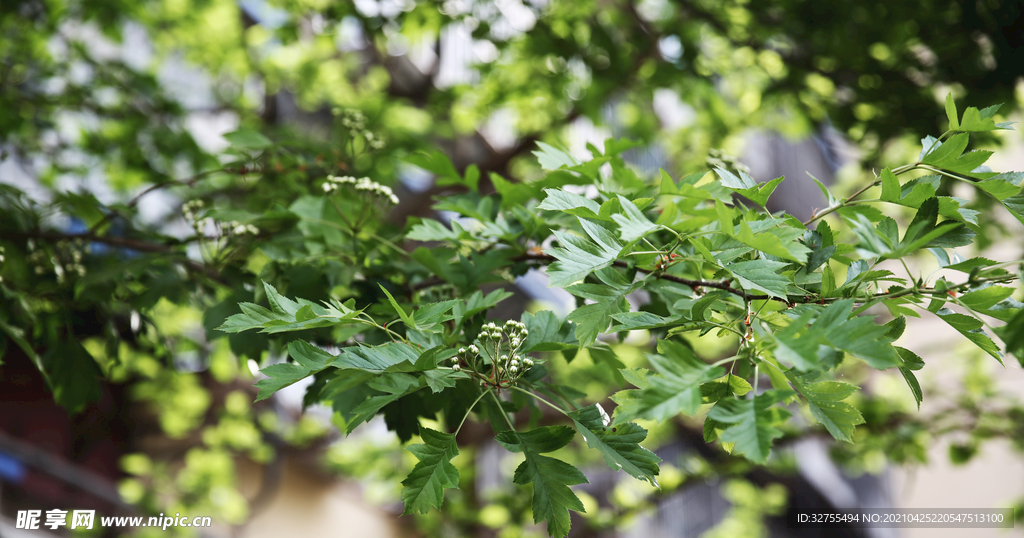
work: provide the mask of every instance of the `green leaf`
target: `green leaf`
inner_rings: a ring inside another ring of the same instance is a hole
[[[910,389],[919,409],[923,399],[923,393],[919,383],[913,371],[923,369],[924,363],[916,354],[909,350],[901,347],[896,346],[897,352],[905,365],[899,369],[907,384]]]
[[[435,331],[438,326],[442,323],[453,318],[449,313],[459,301],[451,300],[431,303],[423,304],[413,312],[411,328],[421,331]]]
[[[549,286],[556,287],[564,287],[581,280],[594,271],[608,266],[617,258],[622,248],[621,244],[605,230],[587,220],[580,219],[580,223],[593,241],[578,236],[557,231],[553,233],[564,248],[552,248],[546,252],[559,260],[548,266]]]
[[[223,137],[235,148],[246,150],[257,150],[264,149],[274,144],[271,141],[259,132],[248,129],[240,129],[235,131],[224,134]]]
[[[763,207],[775,189],[784,180],[783,176],[764,183],[758,183],[745,173],[740,171],[738,177],[727,170],[720,168],[714,169],[721,179],[721,183],[725,186],[753,201]]]
[[[426,219],[412,227],[406,235],[406,238],[418,241],[450,241],[456,243],[471,238],[471,235],[455,220],[450,221],[451,230],[438,221],[433,219]]]
[[[945,101],[945,109],[948,121],[949,121],[949,130],[959,130],[959,124],[958,115],[953,97],[952,92],[947,94]]]
[[[567,152],[556,148],[543,142],[538,141],[537,145],[540,149],[532,153],[537,157],[542,168],[546,170],[555,170],[564,167],[571,167],[580,164],[580,161]]]
[[[981,328],[983,324],[981,320],[972,316],[956,313],[946,308],[941,308],[936,313],[939,317],[984,351],[997,360],[1002,364],[1002,356],[994,342],[984,332]]]
[[[360,370],[375,373],[382,373],[392,368],[399,367],[407,364],[410,372],[421,353],[412,345],[399,342],[391,342],[378,346],[371,347],[361,345],[344,348],[331,365],[339,368]]]
[[[969,274],[976,269],[982,267],[986,267],[996,265],[997,262],[983,257],[975,257],[958,263],[946,266],[945,269],[952,269]]]
[[[440,151],[434,150],[429,153],[423,152],[419,152],[408,155],[405,159],[405,161],[418,167],[435,174],[439,185],[450,185],[465,184],[465,182],[460,176],[458,172],[447,156]],[[466,185],[475,191],[475,185]]]
[[[294,359],[295,363],[283,363],[271,365],[260,371],[269,378],[260,380],[255,385],[259,390],[256,401],[264,400],[279,390],[309,376],[313,375],[331,365],[336,358],[325,351],[303,340],[296,340],[288,343],[288,355]]]
[[[513,481],[519,485],[533,484],[532,509],[535,523],[546,521],[549,536],[562,538],[568,535],[570,528],[569,510],[585,512],[583,504],[568,486],[589,482],[578,469],[563,461],[543,455],[563,447],[571,440],[575,432],[567,426],[547,426],[521,433],[514,430],[503,431],[496,436],[497,442],[511,452],[524,453],[526,459],[515,470]]]
[[[958,158],[962,155],[968,144],[969,135],[966,133],[960,133],[952,136],[944,142],[935,144],[938,146],[925,156],[922,162],[940,168],[945,168],[955,164]]]
[[[901,187],[898,179],[889,168],[882,169],[881,178],[882,191],[880,196],[883,201],[898,203],[901,198]]]
[[[496,289],[485,296],[479,291],[474,291],[473,294],[463,301],[456,302],[452,309],[455,322],[457,327],[461,327],[465,321],[475,315],[494,307],[500,302],[512,296],[512,293],[501,289]]]
[[[725,266],[738,280],[744,289],[761,291],[773,297],[786,298],[789,292],[792,280],[778,273],[778,271],[785,267],[786,263],[769,260],[752,260],[732,264]]]
[[[415,328],[415,324],[411,316],[409,316],[389,292],[382,284],[378,284],[379,288],[384,292],[391,304],[398,314],[403,323],[408,327]]]
[[[971,132],[983,132],[1010,128],[1010,123],[1004,123],[996,124],[992,118],[1000,106],[995,104],[995,106],[986,108],[984,116],[976,107],[969,107],[965,110],[961,122],[956,130]]]
[[[561,323],[553,312],[545,310],[534,314],[527,312],[522,315],[521,322],[526,326],[528,333],[527,337],[522,346],[523,352],[544,351],[556,351],[575,348],[579,345],[573,334],[572,322]]]
[[[455,372],[449,369],[432,369],[423,371],[424,380],[433,393],[439,393],[448,388],[456,387],[456,379],[467,379],[470,377],[464,372]]]
[[[44,377],[47,381],[55,402],[74,416],[90,404],[99,400],[102,394],[100,382],[101,372],[94,359],[74,335],[59,340],[39,359],[43,367]]]
[[[416,390],[421,386],[418,379],[410,374],[402,373],[386,373],[371,379],[367,381],[365,387],[374,391],[369,397],[363,400],[356,399],[351,403],[355,406],[340,410],[346,421],[345,425],[346,433],[350,433],[359,425],[370,420],[387,405],[398,400]]]
[[[268,398],[273,394],[281,389],[309,376],[311,371],[300,364],[292,363],[281,363],[265,367],[260,371],[269,378],[259,380],[255,385],[259,390],[256,401],[260,401]]]
[[[297,363],[313,373],[322,370],[331,364],[336,357],[319,348],[303,340],[296,340],[288,343],[288,353]]]
[[[750,461],[764,464],[768,458],[773,441],[783,435],[782,431],[775,427],[775,423],[789,415],[783,409],[769,410],[771,406],[789,397],[793,391],[771,390],[750,399],[724,399],[715,404],[708,414],[708,418],[729,425],[721,435],[722,442],[734,443],[734,452],[744,454]]]
[[[985,288],[968,292],[958,298],[958,302],[973,310],[986,310],[1014,294],[1014,288],[993,285]]]
[[[824,426],[835,439],[852,443],[852,436],[857,425],[865,422],[860,412],[852,406],[842,401],[859,389],[854,385],[846,383],[833,381],[826,381],[804,384],[799,382],[795,376],[790,374],[789,378],[793,383],[794,387],[808,400],[810,410],[815,419]]]
[[[619,225],[621,239],[628,243],[639,240],[651,231],[657,228],[657,225],[651,222],[634,203],[619,195],[618,198],[625,215],[618,214],[614,214],[610,217]]]
[[[748,393],[752,390],[752,386],[744,379],[736,375],[729,374],[713,381],[702,384],[701,387],[702,403],[713,403],[727,397],[737,396],[740,397]]]
[[[576,324],[575,334],[581,346],[590,346],[600,334],[607,330],[612,320],[612,315],[628,311],[629,307],[626,296],[640,287],[643,281],[638,281],[632,284],[613,268],[605,268],[596,273],[599,279],[603,280],[604,285],[588,284],[584,283],[572,285],[564,288],[572,294],[596,302],[578,308],[568,315],[567,319]]]
[[[824,343],[823,333],[812,329],[809,325],[814,314],[813,310],[808,310],[801,318],[794,320],[785,328],[776,332],[774,336],[776,347],[773,352],[777,360],[786,365],[792,365],[801,371],[808,371],[820,367],[818,356],[819,347]]]
[[[443,489],[448,488],[457,488],[460,476],[458,469],[450,461],[459,454],[454,434],[442,433],[421,426],[419,434],[425,443],[406,446],[406,449],[419,460],[403,483],[402,497],[405,507],[403,515],[414,513],[426,513],[432,508],[440,508],[443,501]]]
[[[618,392],[611,397],[618,405],[614,411],[615,424],[620,424],[639,418],[663,421],[678,414],[693,415],[702,404],[700,384],[723,376],[724,370],[720,367],[713,367],[703,362],[686,347],[670,340],[660,340],[658,346],[659,354],[647,354],[648,359],[658,373],[648,373],[642,370],[621,373],[637,388]]]
[[[1008,353],[1017,358],[1023,368],[1024,366],[1024,309],[1020,309],[1009,321],[1005,326],[996,329],[997,333],[1004,342]]]
[[[739,225],[739,231],[735,234],[735,238],[743,243],[767,254],[801,263],[807,259],[807,255],[811,252],[807,246],[797,240],[803,236],[804,231],[789,227],[775,227],[771,224],[764,221],[753,223],[763,230],[755,233],[747,221],[741,221]]]
[[[889,330],[886,326],[876,324],[871,317],[854,315],[852,298],[831,303],[814,323],[814,330],[819,332],[824,339],[834,347],[864,360],[873,368],[882,369],[900,366],[900,362],[890,340],[886,335]]]
[[[1019,194],[1002,200],[1002,203],[1007,210],[1024,225],[1024,194]]]
[[[577,429],[584,438],[590,448],[600,451],[609,467],[616,470],[622,469],[638,480],[645,480],[658,488],[657,477],[661,458],[639,445],[647,437],[647,430],[633,422],[623,423],[612,427],[610,418],[597,403],[569,414]]]
[[[631,330],[636,330],[662,328],[677,325],[686,320],[684,316],[680,315],[667,317],[660,316],[649,312],[639,311],[641,312],[625,312],[611,315],[611,318],[618,322],[609,330],[613,332]]]
[[[595,201],[576,194],[559,189],[545,189],[546,197],[537,207],[544,210],[559,211],[586,218],[599,219],[600,205]]]

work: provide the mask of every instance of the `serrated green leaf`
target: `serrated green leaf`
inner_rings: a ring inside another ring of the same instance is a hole
[[[889,168],[882,169],[881,178],[881,187],[882,185],[881,200],[889,202],[898,203],[901,198],[901,187],[898,179]]]
[[[440,508],[443,501],[443,489],[448,488],[457,488],[460,477],[459,471],[450,461],[459,454],[454,434],[443,433],[420,426],[420,436],[425,443],[412,445],[406,447],[419,461],[403,482],[402,498],[405,505],[403,516],[414,512],[426,513],[432,508]]]
[[[614,419],[616,424],[628,422],[640,418],[662,421],[678,414],[693,415],[701,405],[701,384],[719,377],[725,372],[721,367],[713,367],[703,362],[684,346],[669,340],[661,340],[659,344],[659,354],[648,354],[648,359],[657,372],[643,375],[634,375],[626,378],[638,388],[617,392],[612,398],[618,405],[614,411]]]
[[[611,318],[615,320],[619,324],[613,326],[610,330],[617,331],[651,329],[667,327],[675,325],[686,319],[681,315],[666,317],[661,316],[648,312],[627,312],[612,314]]]
[[[290,363],[281,363],[264,367],[260,372],[269,377],[258,381],[254,384],[259,390],[256,401],[264,400],[283,388],[289,386],[302,379],[310,375],[310,370],[300,364]]]
[[[583,279],[592,272],[610,265],[618,256],[622,248],[621,244],[606,230],[588,220],[578,219],[592,240],[558,231],[553,232],[555,236],[564,247],[547,250],[558,261],[549,265],[547,270],[550,281],[549,285],[555,287],[563,287]]]
[[[803,262],[810,252],[809,248],[797,240],[805,232],[792,228],[768,228],[761,232],[755,234],[747,221],[740,221],[739,230],[735,235],[736,239],[749,246],[767,254],[797,262]]]
[[[624,214],[612,214],[611,217],[619,226],[620,236],[622,240],[628,243],[639,240],[653,230],[658,227],[649,220],[635,204],[618,194],[618,199],[621,205]]]
[[[835,439],[852,443],[852,436],[857,425],[865,423],[863,417],[857,409],[842,401],[859,389],[855,385],[833,381],[826,381],[811,383],[802,383],[794,376],[790,374],[789,378],[795,388],[807,399],[812,416],[825,427]]]
[[[1017,358],[1022,367],[1024,367],[1024,309],[1020,309],[1016,313],[1004,326],[996,329],[997,333],[1006,345],[1006,352]]]
[[[406,235],[406,238],[418,241],[450,241],[456,243],[470,238],[471,236],[457,221],[453,220],[449,222],[451,229],[447,228],[439,221],[432,219],[426,219],[412,227]]]
[[[901,347],[896,346],[897,352],[905,365],[899,369],[907,384],[916,402],[919,410],[923,399],[923,392],[917,379],[912,371],[923,369],[924,363],[916,354],[909,350]]]
[[[587,218],[598,218],[601,208],[599,203],[595,201],[576,194],[559,189],[545,189],[546,197],[537,207],[541,209],[555,211],[560,211]]]
[[[576,432],[565,426],[547,426],[521,433],[514,430],[503,431],[496,436],[496,441],[511,452],[524,453],[526,459],[515,470],[512,481],[521,485],[533,484],[532,508],[535,523],[546,521],[549,536],[561,538],[567,536],[570,529],[570,510],[585,512],[583,504],[568,486],[589,482],[578,469],[563,461],[540,454],[554,451],[568,444]]]
[[[612,268],[605,268],[596,273],[605,285],[585,284],[577,284],[564,288],[570,293],[595,302],[578,308],[568,315],[567,319],[576,324],[575,334],[581,346],[590,346],[600,334],[607,330],[612,320],[612,315],[628,311],[629,307],[626,296],[639,288],[643,281],[629,283],[619,272]]]
[[[727,170],[716,167],[715,171],[719,176],[723,185],[742,195],[761,206],[765,206],[770,196],[776,188],[784,179],[784,177],[779,177],[764,183],[758,183],[745,173],[740,171],[738,177]]]
[[[968,292],[958,298],[958,301],[965,306],[973,310],[986,310],[1014,294],[1014,288],[993,285],[985,288]]]
[[[955,163],[958,158],[962,155],[967,146],[969,137],[968,133],[960,133],[952,136],[942,143],[936,143],[937,147],[927,154],[921,162],[940,168],[945,168]]]
[[[977,268],[982,267],[986,267],[996,265],[996,261],[981,257],[975,257],[958,263],[946,266],[946,269],[952,269],[966,273],[970,273]]]
[[[959,122],[958,115],[952,93],[951,91],[945,98],[945,109],[948,121],[949,121],[949,130],[959,130]]]
[[[571,322],[561,323],[553,312],[545,310],[534,314],[527,312],[522,315],[521,321],[526,327],[528,332],[527,337],[522,346],[522,352],[545,351],[554,351],[578,348],[578,342],[574,336],[574,328]]]
[[[957,313],[944,307],[935,312],[940,318],[963,335],[988,354],[999,361],[1002,365],[1002,356],[998,348],[988,335],[986,335],[982,329],[983,324],[981,320],[972,316]]]
[[[355,369],[375,373],[382,373],[391,368],[407,364],[411,371],[421,353],[414,346],[400,342],[391,342],[376,346],[355,346],[343,348],[331,366],[346,369]]]
[[[713,381],[701,384],[702,403],[714,403],[724,398],[734,396],[741,397],[753,390],[751,386],[745,379],[735,375],[727,375]]]
[[[1024,224],[1024,194],[1019,194],[1002,200],[1002,203],[1009,212],[1023,224]]]
[[[647,481],[657,488],[658,464],[661,460],[658,456],[639,445],[647,437],[647,430],[632,422],[618,424],[612,427],[610,418],[597,403],[569,414],[577,429],[587,442],[588,446],[601,452],[608,466],[615,470],[623,470],[635,478]]]
[[[814,330],[810,323],[814,314],[813,310],[808,310],[801,318],[794,320],[785,328],[775,333],[774,338],[776,345],[773,353],[777,360],[784,364],[793,366],[802,371],[807,371],[819,368],[818,349],[824,342],[823,334],[819,331]]]
[[[768,408],[792,395],[791,391],[772,390],[748,399],[724,399],[715,404],[708,414],[708,418],[729,426],[720,435],[721,441],[734,443],[734,452],[743,454],[751,461],[757,463],[765,463],[774,440],[782,436],[783,432],[774,426],[777,420],[789,415],[780,409],[774,413]]]
[[[580,161],[566,151],[561,150],[543,142],[537,141],[538,150],[533,152],[542,168],[546,170],[555,170],[564,167],[571,167],[580,164]]]
[[[743,289],[760,291],[774,297],[786,298],[789,292],[792,279],[777,273],[788,264],[770,260],[752,260],[728,265],[724,268],[728,270],[738,279]]]

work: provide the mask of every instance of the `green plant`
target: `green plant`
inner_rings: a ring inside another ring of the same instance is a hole
[[[379,413],[404,442],[418,435],[424,443],[407,447],[419,461],[402,484],[407,514],[441,507],[444,489],[459,487],[459,472],[450,462],[459,452],[457,434],[472,414],[491,423],[497,443],[525,458],[512,476],[515,484],[532,485],[534,522],[545,521],[552,537],[569,534],[569,511],[585,509],[570,487],[588,481],[577,468],[551,455],[579,436],[612,468],[657,485],[659,458],[641,446],[648,432],[633,420],[666,421],[678,415],[704,415],[704,438],[759,464],[768,460],[773,442],[787,431],[818,428],[787,422],[793,409],[804,409],[837,440],[851,441],[863,417],[847,400],[859,387],[836,379],[837,368],[855,358],[874,370],[899,369],[919,407],[923,395],[914,373],[925,365],[914,352],[894,344],[906,327],[906,316],[934,315],[1001,363],[1004,358],[992,334],[1024,365],[1021,304],[1011,298],[1020,275],[1007,270],[1021,263],[957,257],[954,249],[970,246],[983,217],[968,201],[939,194],[944,181],[965,182],[1024,222],[1023,173],[993,173],[983,166],[991,151],[966,151],[969,134],[1010,127],[992,120],[998,107],[966,110],[961,119],[950,96],[946,104],[950,127],[939,138],[925,137],[920,157],[913,163],[885,170],[847,198],[837,198],[818,182],[830,205],[805,222],[763,208],[782,178],[759,184],[742,170],[699,171],[676,181],[664,172],[650,180],[637,175],[620,156],[632,143],[611,140],[586,163],[543,143],[537,155],[546,174],[532,182],[511,183],[493,176],[494,193],[481,193],[475,169],[461,177],[440,153],[415,161],[466,191],[440,197],[434,208],[460,214],[447,227],[433,220],[415,221],[385,237],[349,226],[353,267],[338,270],[332,297],[321,302],[285,296],[268,283],[256,291],[257,303],[246,303],[219,328],[224,332],[299,333],[287,346],[288,361],[264,367],[259,398],[313,376],[305,401],[330,403],[343,430],[350,432]],[[543,268],[551,283],[577,297],[577,308],[563,320],[550,311],[527,312],[518,320],[489,320],[492,310],[510,294],[499,289],[486,294],[479,287],[510,282],[532,268]],[[599,359],[594,368],[616,370],[635,388],[616,392],[611,416],[600,404],[581,405],[586,395],[548,374],[547,361],[572,360],[583,348]],[[349,184],[324,189],[326,196],[300,198],[292,207],[309,250],[341,248],[343,237],[332,237],[331,218],[346,221],[351,215],[335,203]],[[628,331],[649,331],[658,344],[646,357],[652,368],[626,368],[609,350],[605,336],[622,338]],[[943,276],[916,274],[905,261],[926,250],[938,261]],[[711,333],[735,351],[726,358],[705,356],[698,343]],[[538,425],[541,407],[557,410],[566,425]],[[432,248],[401,249],[410,241],[435,242]],[[882,266],[887,260],[900,265],[904,276]],[[630,298],[641,289],[650,297],[645,303]],[[903,224],[885,212],[910,217]],[[439,421],[435,430],[421,420]]]

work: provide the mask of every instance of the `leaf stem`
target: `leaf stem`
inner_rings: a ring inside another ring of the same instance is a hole
[[[534,398],[543,403],[567,416],[569,416],[567,411],[556,405],[552,403],[540,396],[524,389],[520,388],[516,386],[511,386],[510,388],[517,391],[525,394]]]
[[[457,435],[477,404],[488,392],[492,392],[489,388],[484,390],[469,407],[464,417],[456,429],[453,435]]]
[[[507,424],[511,430],[515,431],[515,427],[509,418],[503,407],[500,399],[498,399],[494,392],[487,388],[487,392],[491,394],[495,401],[502,416]]]

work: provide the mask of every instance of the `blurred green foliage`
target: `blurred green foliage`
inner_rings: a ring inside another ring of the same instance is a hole
[[[579,164],[557,148],[578,118],[666,153],[670,178],[705,169],[706,156],[731,172],[744,196],[756,202],[762,192],[743,183],[734,162],[715,148],[738,152],[746,128],[764,128],[797,137],[832,124],[861,148],[863,170],[923,160],[918,140],[961,120],[942,111],[947,92],[968,105],[1008,104],[991,120],[1004,121],[1020,100],[1018,65],[1024,65],[1019,3],[930,1],[906,6],[867,1],[828,5],[803,0],[769,3],[734,1],[369,2],[177,0],[133,2],[25,0],[0,3],[0,216],[0,361],[32,361],[49,384],[56,402],[76,414],[100,396],[103,383],[128,383],[131,398],[150,413],[163,435],[191,447],[181,460],[126,456],[122,495],[148,511],[217,512],[227,523],[242,523],[251,513],[237,486],[235,457],[265,463],[326,434],[313,420],[282,420],[268,403],[251,404],[252,367],[281,361],[297,338],[323,344],[384,344],[389,335],[375,327],[311,327],[294,334],[216,332],[242,301],[269,304],[261,280],[290,298],[350,300],[372,320],[391,319],[396,313],[384,294],[435,277],[452,285],[413,290],[405,308],[466,296],[481,286],[506,282],[530,266],[487,247],[544,235],[575,218],[525,209],[544,189],[596,180],[549,168]],[[969,461],[987,439],[1002,438],[1024,447],[1021,403],[1000,393],[983,363],[967,361],[963,394],[918,413],[917,393],[892,385],[912,380],[917,364],[901,356],[901,375],[875,375],[862,363],[840,365],[848,382],[890,384],[888,389],[855,394],[847,401],[865,421],[834,454],[851,471],[878,471],[886,462],[923,463],[934,440],[952,436],[951,459]],[[601,501],[581,492],[586,527],[601,530],[625,524],[661,497],[707,475],[746,476],[752,464],[721,452],[715,462],[698,459],[662,464],[661,491],[623,482]],[[425,536],[487,527],[509,536],[532,534],[529,491],[518,487],[487,498],[449,489],[446,511],[413,516]],[[548,361],[552,379],[572,380],[589,405],[626,386],[622,371],[647,365],[639,338]],[[350,441],[332,447],[328,464],[350,475],[372,470],[381,502],[400,499],[397,486],[417,461],[392,445],[357,450]],[[369,177],[394,190],[410,162],[436,176],[434,187],[397,208],[323,193],[326,175]],[[973,188],[969,205],[942,203],[940,215],[965,222],[983,248],[1012,231],[995,209],[1023,210],[1012,187]],[[783,496],[767,485],[768,503],[750,503],[754,485],[726,482],[734,513],[715,533],[757,533],[759,517],[776,513]],[[927,194],[949,197],[951,178],[880,185],[901,225],[911,222]],[[441,408],[418,394],[382,407],[386,424],[408,440]],[[1008,325],[998,334],[1010,354],[1024,354],[1024,317],[1014,308],[990,309],[980,310]],[[483,233],[403,217],[429,215],[430,194],[446,194],[434,208],[489,224]],[[652,449],[700,426],[684,418],[659,424],[642,419]],[[883,246],[888,228],[868,210],[854,235],[868,248]],[[712,361],[732,354],[735,340],[682,336]],[[624,164],[610,184],[634,203],[646,180]],[[612,321],[582,308],[573,317],[594,330],[573,336],[592,342]],[[453,460],[465,485],[474,478],[473,442]],[[306,403],[346,390],[318,373]],[[653,282],[653,315],[666,316],[671,289]],[[603,460],[573,444],[565,460],[588,469]],[[971,175],[976,167],[944,161],[931,163],[954,174]],[[467,34],[462,55],[447,49],[446,35]],[[679,112],[672,123],[654,105],[667,97]],[[813,432],[782,426],[780,444]],[[448,244],[412,250],[406,240],[445,240]],[[979,326],[951,324],[977,343]],[[462,397],[442,416],[470,413]],[[972,280],[993,269],[979,265],[962,271]],[[620,308],[625,292],[600,303],[600,308]],[[985,145],[1000,139],[984,130],[972,140]],[[782,456],[770,462],[779,473],[792,469]],[[856,188],[875,180],[853,172]],[[147,202],[162,194],[166,211]],[[778,257],[776,244],[755,246]],[[444,67],[437,56],[465,61]],[[527,153],[546,140],[539,159]],[[570,348],[571,338],[548,344]]]

